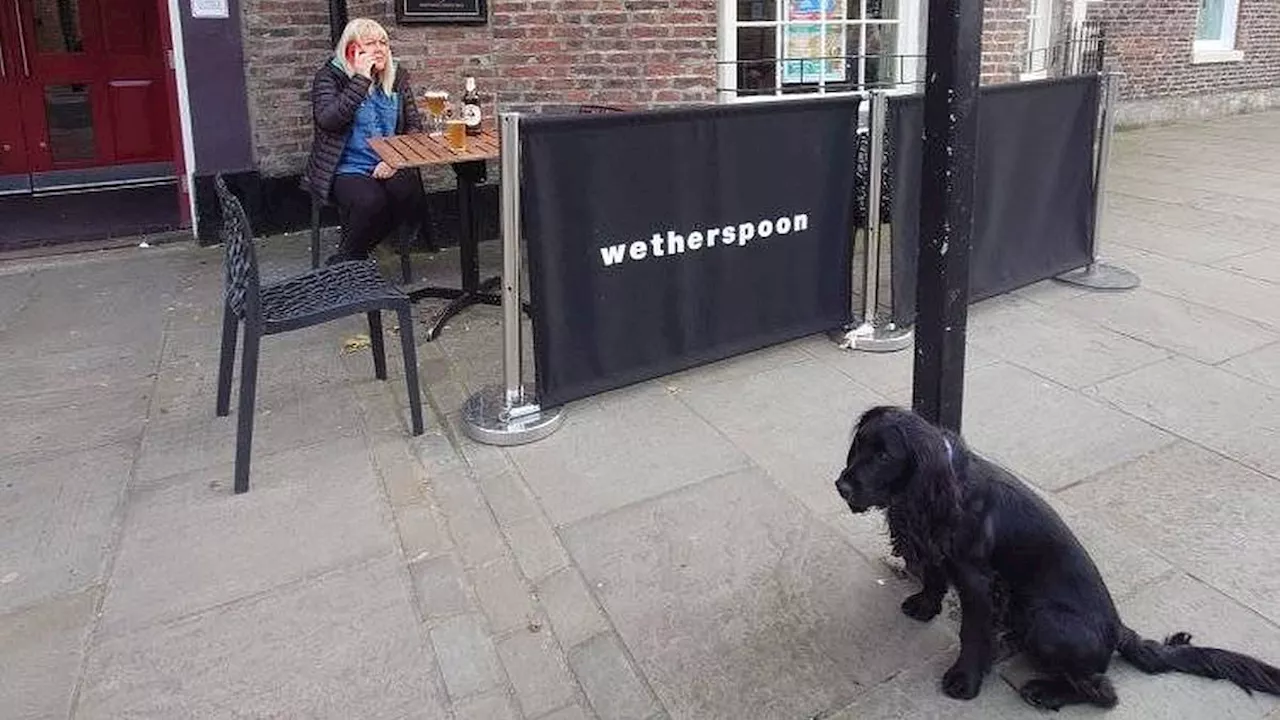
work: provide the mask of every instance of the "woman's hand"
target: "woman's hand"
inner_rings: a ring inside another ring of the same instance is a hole
[[[375,63],[375,57],[373,53],[358,48],[355,53],[354,62],[354,68],[356,73],[367,78],[372,78],[372,69]]]
[[[384,162],[380,162],[375,167],[372,173],[372,175],[375,179],[384,180],[393,176],[396,172],[396,170]]]

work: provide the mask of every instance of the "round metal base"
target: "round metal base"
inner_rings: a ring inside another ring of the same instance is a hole
[[[1114,291],[1130,290],[1139,286],[1140,280],[1136,274],[1126,269],[1100,262],[1095,262],[1087,266],[1056,276],[1055,280],[1065,283],[1097,290]]]
[[[843,333],[838,332],[831,335],[831,339],[843,349],[880,353],[896,352],[911,347],[914,338],[913,328],[899,328],[892,323],[881,326],[876,326],[869,323],[864,323],[858,327]]]
[[[508,411],[506,407],[504,386],[492,385],[469,397],[463,408],[463,428],[467,436],[480,443],[503,446],[519,445],[536,441],[549,436],[563,423],[564,415],[561,408],[544,409],[532,403],[517,406]]]

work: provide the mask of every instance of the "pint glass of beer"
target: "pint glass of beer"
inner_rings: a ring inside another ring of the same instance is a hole
[[[442,122],[448,95],[447,91],[433,90],[429,90],[424,95],[425,103],[431,119],[430,135],[440,136],[442,132]]]
[[[448,119],[445,125],[445,134],[446,140],[450,148],[460,151],[465,150],[465,121],[460,119]]]

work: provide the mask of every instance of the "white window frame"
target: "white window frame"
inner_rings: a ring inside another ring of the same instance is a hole
[[[1048,76],[1048,59],[1051,41],[1052,13],[1054,6],[1053,0],[1027,0],[1027,11],[1026,20],[1027,26],[1025,60],[1020,76],[1022,80],[1044,79]]]
[[[828,90],[824,75],[819,77],[815,88],[809,92],[784,92],[781,83],[781,66],[777,70],[779,79],[774,92],[739,96],[737,85],[737,31],[740,26],[760,25],[765,26],[775,25],[778,29],[775,35],[775,58],[781,60],[785,46],[784,15],[786,0],[769,0],[777,3],[776,20],[738,23],[737,0],[719,0],[717,18],[717,101],[723,103],[783,101],[804,98],[814,94],[845,95],[866,94],[863,90]],[[923,26],[921,10],[926,0],[899,0],[897,27],[897,53],[903,57],[901,68],[903,77],[914,78],[922,77],[923,59]],[[859,78],[865,71],[865,58],[859,64]],[[825,33],[826,21],[812,23],[822,25]],[[853,4],[866,0],[845,0]],[[863,24],[863,44],[866,24]],[[859,24],[853,21],[842,25]]]
[[[1235,49],[1240,7],[1240,0],[1224,0],[1222,9],[1221,38],[1203,40],[1196,37],[1193,44],[1193,63],[1237,62],[1243,59],[1243,52]],[[1194,32],[1198,35],[1200,17],[1198,13]]]

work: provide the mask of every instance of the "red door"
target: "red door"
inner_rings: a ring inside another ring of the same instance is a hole
[[[123,180],[138,174],[172,174],[169,94],[161,39],[164,35],[155,0],[0,0],[0,41],[3,45],[4,67],[0,98],[6,108],[0,123],[0,149],[5,149],[0,166],[0,190],[19,186],[25,173],[31,186],[71,186]]]

